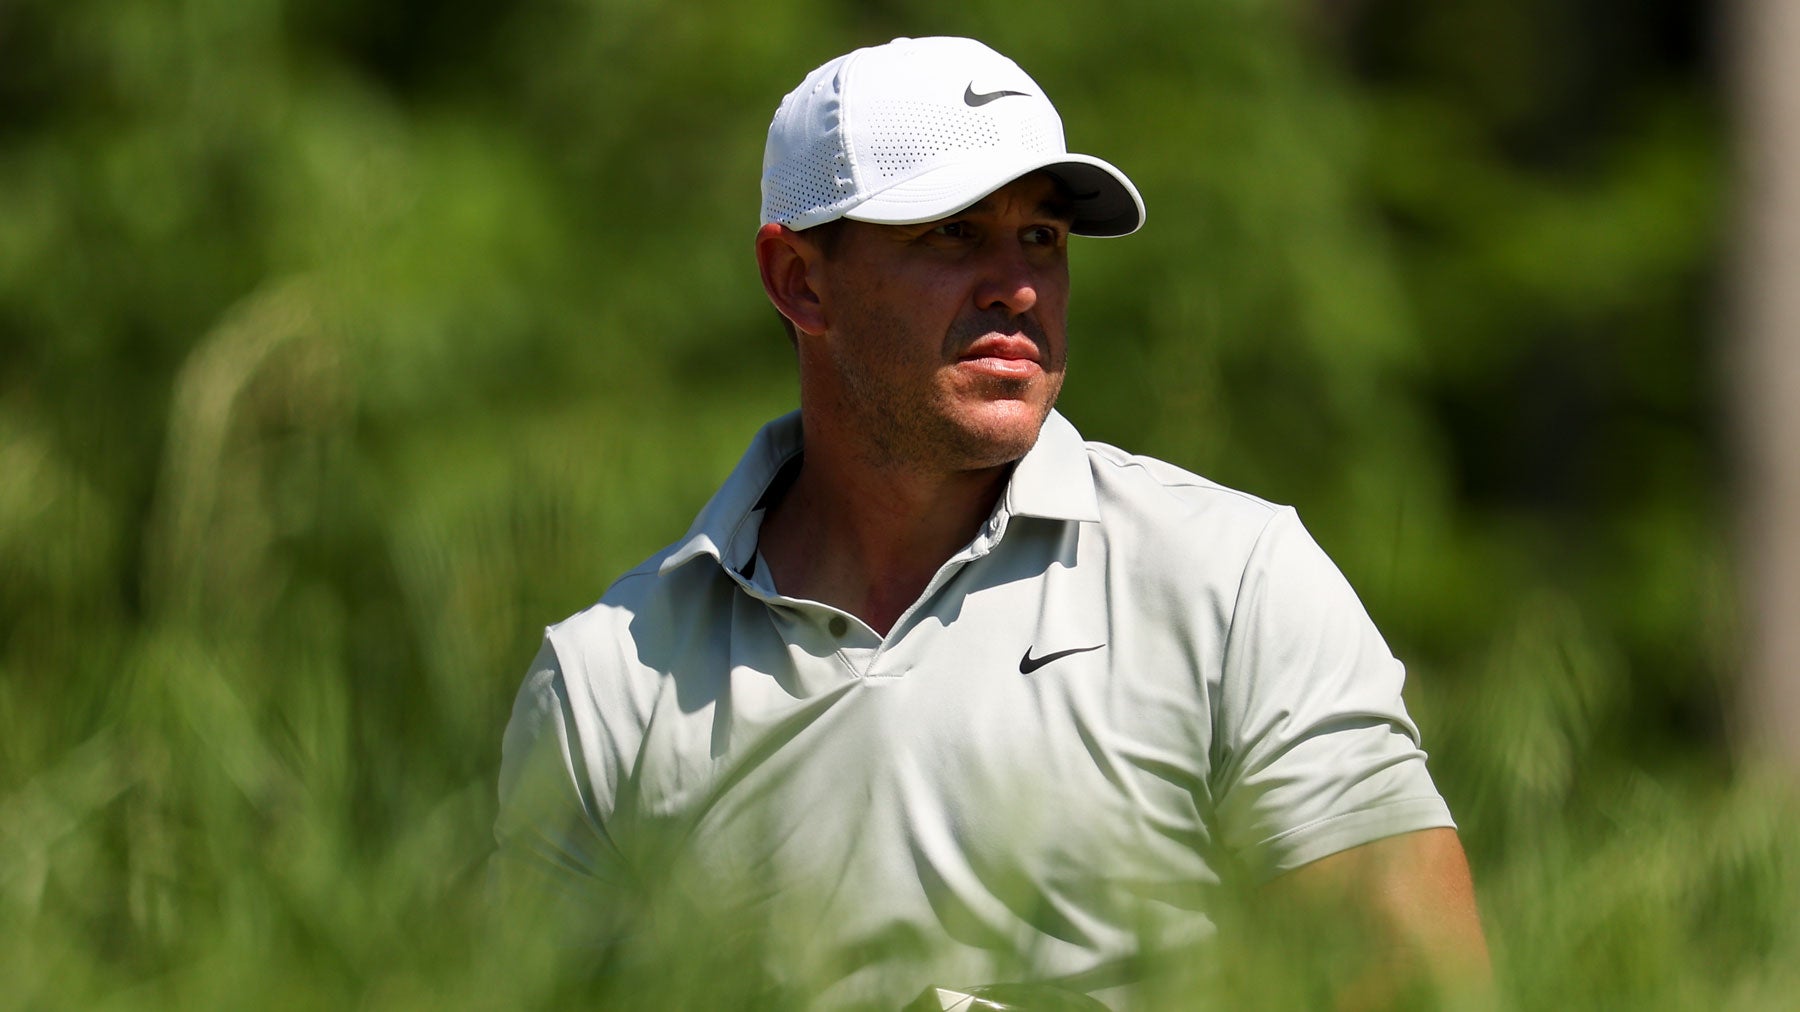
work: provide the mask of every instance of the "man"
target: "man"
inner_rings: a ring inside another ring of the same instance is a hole
[[[543,880],[606,945],[644,929],[644,904],[691,903],[714,917],[766,925],[771,974],[825,1004],[899,1005],[926,986],[1045,979],[1097,990],[1124,983],[1145,948],[1189,946],[1211,934],[1220,897],[1242,883],[1354,913],[1381,934],[1382,974],[1480,973],[1486,962],[1463,854],[1400,698],[1402,672],[1344,581],[1289,510],[1081,437],[1053,408],[1065,374],[1068,235],[1124,236],[1144,220],[1137,189],[1110,163],[1065,151],[1060,120],[1040,87],[1011,61],[970,39],[898,39],[825,63],[782,102],[769,131],[756,255],[764,286],[797,349],[801,410],[766,427],[685,537],[617,581],[596,606],[549,630],[507,729],[498,826],[502,867]]]

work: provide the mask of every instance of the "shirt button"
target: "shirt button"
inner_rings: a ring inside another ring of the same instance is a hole
[[[841,638],[848,632],[848,622],[841,616],[833,616],[828,623],[828,627],[832,636]]]

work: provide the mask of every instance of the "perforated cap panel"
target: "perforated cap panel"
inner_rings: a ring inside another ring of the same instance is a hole
[[[995,148],[1001,143],[1001,136],[992,117],[972,110],[957,110],[915,101],[884,101],[871,104],[864,136],[866,155],[876,177],[883,180],[907,178],[946,153]]]

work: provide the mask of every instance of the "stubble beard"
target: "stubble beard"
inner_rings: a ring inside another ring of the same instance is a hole
[[[1029,451],[1060,392],[1063,376],[1062,363],[1048,359],[1054,353],[1040,327],[1029,319],[990,314],[961,321],[945,336],[939,362],[950,362],[977,339],[993,332],[1019,332],[1034,340],[1045,359],[1035,381],[1044,384],[1045,394],[1028,425],[1014,420],[984,418],[982,411],[968,412],[969,400],[961,391],[945,389],[934,382],[942,373],[936,370],[924,385],[895,384],[890,377],[914,375],[894,348],[904,347],[905,335],[886,324],[856,338],[873,342],[889,354],[869,358],[839,356],[838,368],[847,412],[860,420],[862,462],[883,469],[906,469],[923,473],[980,470],[1012,463]],[[1010,400],[1028,404],[1033,379],[980,378],[982,400],[987,404]]]

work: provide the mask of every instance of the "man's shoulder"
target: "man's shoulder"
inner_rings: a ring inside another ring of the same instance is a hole
[[[551,626],[548,631],[551,639],[561,650],[574,643],[632,637],[634,626],[641,628],[640,616],[655,612],[660,602],[672,597],[690,596],[702,589],[697,586],[680,586],[706,580],[708,567],[695,565],[668,566],[669,560],[685,545],[682,540],[665,546],[613,580],[596,602]]]
[[[1291,512],[1291,508],[1218,482],[1177,465],[1152,456],[1132,453],[1107,443],[1087,439],[1084,443],[1104,519],[1133,518],[1147,522],[1192,522],[1198,519],[1252,532],[1259,531],[1278,516]]]
[[[1162,459],[1126,451],[1102,442],[1086,441],[1085,450],[1093,482],[1099,529],[1108,554],[1130,568],[1140,588],[1164,588],[1170,595],[1185,596],[1208,587],[1228,596],[1243,581],[1267,541],[1299,526],[1292,508],[1228,486]]]
[[[717,621],[727,614],[735,579],[728,568],[746,565],[754,549],[755,524],[750,521],[769,485],[799,451],[801,428],[797,412],[772,420],[758,431],[735,468],[705,505],[686,532],[613,580],[596,603],[550,627],[548,635],[560,654],[582,648],[601,654],[623,649],[641,655],[673,646],[677,630]]]

